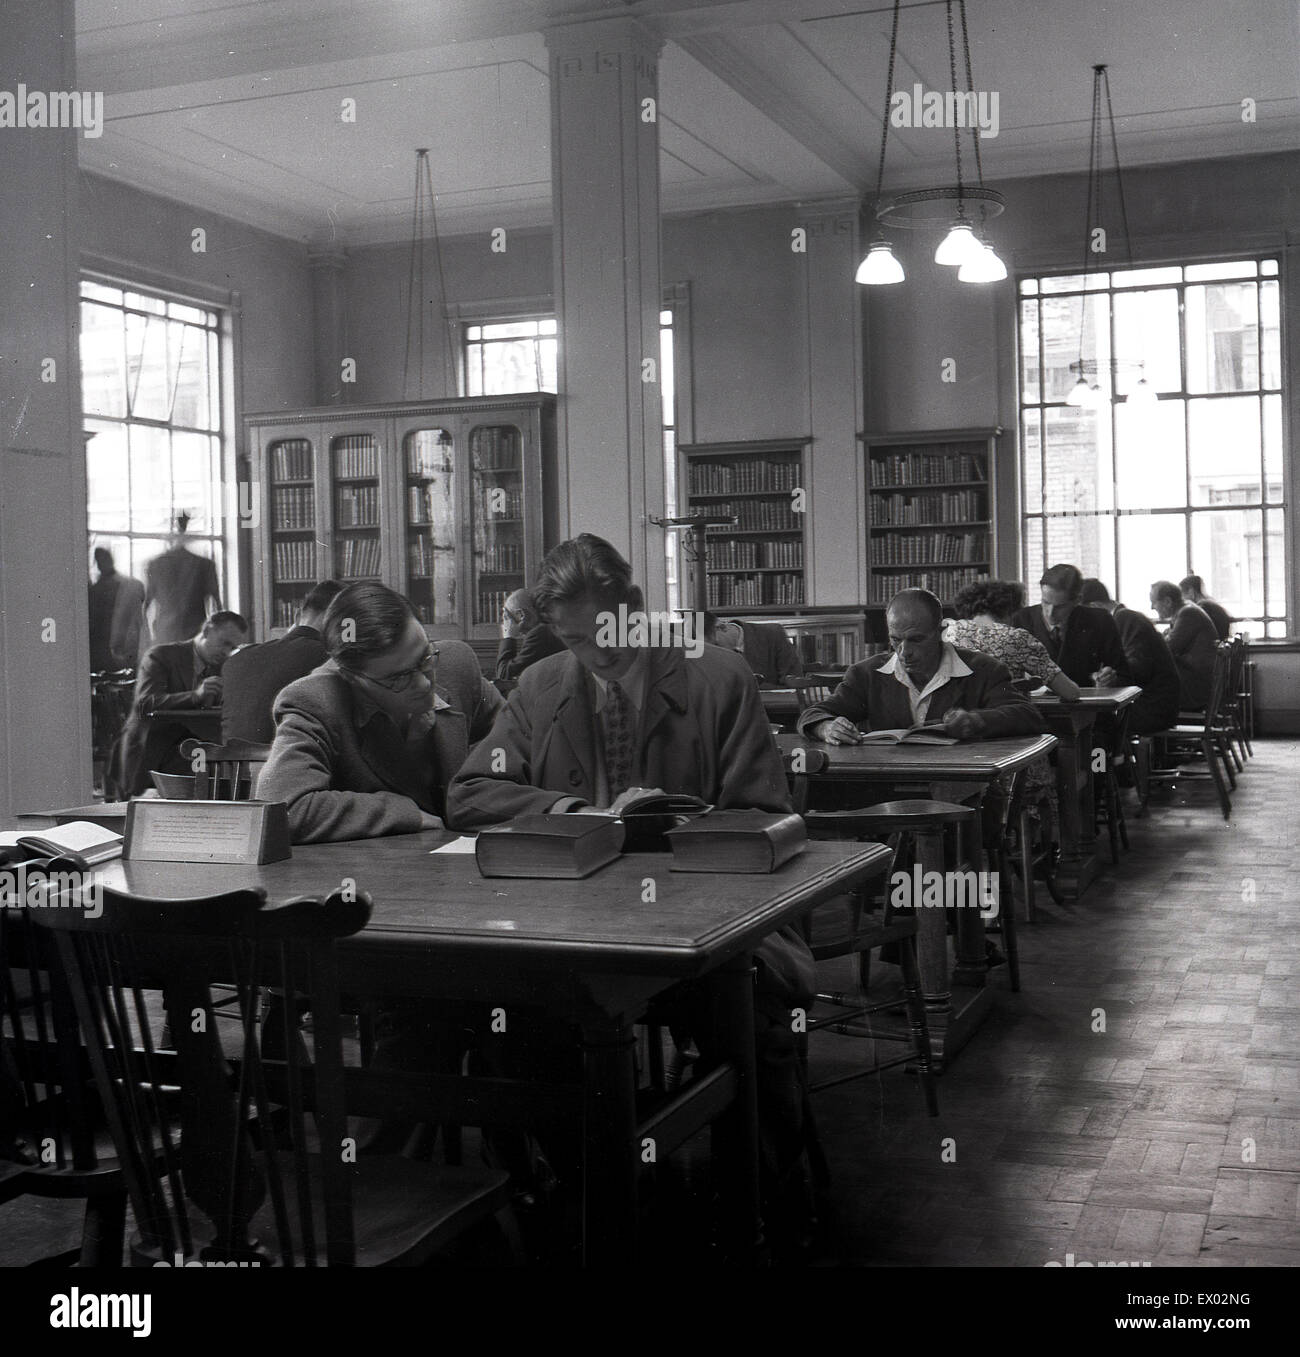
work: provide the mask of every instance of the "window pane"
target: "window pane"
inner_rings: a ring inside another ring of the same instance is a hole
[[[205,332],[194,327],[172,322],[169,326],[169,355],[172,366],[172,380],[174,391],[171,419],[174,424],[198,428],[210,428],[211,424],[208,408],[207,336]]]
[[[1277,389],[1280,385],[1280,335],[1279,292],[1277,283],[1262,283],[1259,290],[1260,319],[1262,332],[1261,383],[1263,387]]]
[[[160,315],[165,312],[166,304],[162,298],[128,291],[125,294],[125,304],[129,307]]]
[[[172,462],[174,481],[172,497],[178,512],[183,508],[191,515],[190,534],[201,535],[218,531],[220,525],[216,522],[220,508],[213,456],[212,440],[208,435],[177,431],[172,434]]]
[[[557,321],[555,317],[542,319],[537,322],[537,331],[539,335],[555,335],[557,332]],[[671,318],[671,313],[663,313],[669,317],[669,323]]]
[[[84,304],[81,309],[81,328],[80,347],[83,409],[86,416],[101,415],[120,418],[126,415],[126,374],[122,312],[95,304]]]
[[[533,320],[524,321],[494,323],[483,326],[483,332],[486,339],[505,339],[537,335],[537,322]]]
[[[1043,508],[1042,501],[1042,452],[1040,414],[1037,410],[1026,410],[1023,415],[1022,434],[1022,510],[1026,513],[1041,513]]]
[[[1286,608],[1285,517],[1283,509],[1269,508],[1265,511],[1267,542],[1266,602],[1268,614],[1275,617],[1285,616]]]
[[[1046,402],[1065,402],[1078,379],[1078,370],[1070,367],[1080,359],[1095,366],[1088,369],[1090,374],[1096,371],[1098,363],[1103,371],[1097,379],[1105,392],[1109,391],[1109,378],[1105,374],[1109,364],[1109,322],[1105,296],[1079,297],[1043,298],[1041,311],[1045,394]]]
[[[1199,505],[1259,503],[1260,497],[1260,451],[1259,402],[1255,396],[1213,400],[1191,400],[1187,401],[1191,472],[1191,503]]]
[[[1020,344],[1022,399],[1026,404],[1041,401],[1038,306],[1036,301],[1021,302]]]
[[[1032,296],[1037,295],[1039,288],[1037,279],[1024,279],[1020,281],[1019,289],[1022,296]]]
[[[136,425],[129,428],[131,483],[131,529],[137,532],[165,533],[169,531],[172,507],[169,435],[165,429]]]
[[[1178,265],[1152,268],[1118,271],[1113,274],[1113,287],[1120,288],[1147,286],[1160,283],[1177,283],[1181,281],[1181,269]]]
[[[1047,564],[1074,563],[1085,576],[1102,577],[1103,572],[1109,573],[1111,552],[1104,539],[1112,533],[1111,518],[1101,515],[1082,515],[1075,517],[1051,518],[1046,519],[1046,550]],[[1037,593],[1034,579],[1027,582],[1030,602],[1036,601]]]
[[[1143,375],[1156,392],[1182,392],[1182,376],[1179,351],[1179,326],[1178,293],[1172,289],[1124,294],[1115,296],[1115,349],[1120,365],[1116,375],[1117,394],[1129,394]]]
[[[1186,518],[1180,514],[1163,515],[1123,515],[1118,519],[1119,546],[1118,598],[1131,608],[1150,615],[1150,587],[1155,581],[1165,579],[1177,581],[1186,573]]]
[[[675,394],[673,352],[673,333],[671,328],[663,327],[660,331],[660,380],[662,415],[662,423],[666,426],[675,425]]]
[[[83,280],[81,284],[81,295],[83,299],[110,302],[120,305],[122,301],[122,290],[87,280]]]
[[[170,393],[166,362],[165,323],[154,316],[143,316],[127,313],[126,318],[128,402],[129,413],[134,417],[166,421],[169,414]]]
[[[1069,292],[1089,291],[1107,288],[1110,274],[1103,272],[1091,272],[1086,275],[1063,275],[1041,279],[1042,293],[1047,294]]]
[[[1257,318],[1257,289],[1254,283],[1228,284],[1187,287],[1185,294],[1188,390],[1194,392],[1208,392],[1254,390],[1258,388],[1259,364]]]
[[[1182,402],[1161,402],[1153,408],[1134,408],[1124,404],[1115,408],[1117,438],[1116,459],[1118,506],[1124,510],[1166,507],[1183,507],[1186,503],[1186,466]]]
[[[1186,267],[1186,281],[1191,282],[1199,282],[1219,279],[1242,278],[1254,278],[1257,273],[1256,262],[1251,260],[1222,263],[1191,265]]]
[[[1280,503],[1283,496],[1282,420],[1280,396],[1264,396],[1263,401],[1263,427],[1264,463],[1266,482],[1266,498],[1269,502]]]
[[[540,361],[540,383],[537,389],[553,392],[558,391],[557,372],[557,363],[558,347],[555,339],[543,339],[538,340],[538,349]]]
[[[1278,272],[1278,262],[1275,260],[1261,260],[1260,271],[1263,276],[1276,276]]]
[[[1194,571],[1204,578],[1208,594],[1221,603],[1231,617],[1264,613],[1265,589],[1263,535],[1263,513],[1258,510],[1195,513],[1192,517],[1192,559]]]
[[[1110,421],[1103,412],[1066,407],[1044,410],[1046,450],[1044,462],[1044,510],[1050,513],[1108,510],[1113,508],[1113,479],[1111,469]]]
[[[1032,518],[1025,521],[1024,530],[1025,543],[1024,550],[1023,577],[1028,588],[1040,578],[1046,565],[1043,553],[1043,520],[1039,518]]]
[[[86,445],[88,526],[91,531],[119,531],[128,523],[130,511],[130,483],[125,428],[120,425],[89,422],[88,429],[96,434]]]
[[[167,312],[168,316],[174,319],[193,322],[200,324],[212,324],[215,320],[214,314],[198,308],[175,302],[168,303]]]

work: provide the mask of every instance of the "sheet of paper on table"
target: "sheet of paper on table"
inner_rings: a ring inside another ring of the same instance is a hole
[[[461,836],[429,852],[433,854],[444,853],[455,854],[475,854],[476,839],[472,837]]]

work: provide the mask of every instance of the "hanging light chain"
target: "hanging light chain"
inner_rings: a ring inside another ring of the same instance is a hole
[[[952,8],[953,0],[945,0],[950,72],[950,87],[955,95],[957,88],[955,45]],[[964,187],[962,171],[960,119],[954,117],[953,121],[958,197],[958,214],[959,218],[963,215]]]
[[[901,4],[901,0],[894,0],[890,44],[885,105],[882,117],[882,129],[876,183],[876,201],[878,205],[881,196],[893,91],[897,41]]]

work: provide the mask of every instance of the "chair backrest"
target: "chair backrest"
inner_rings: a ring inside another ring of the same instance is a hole
[[[1215,728],[1227,689],[1229,672],[1231,665],[1230,653],[1231,643],[1227,642],[1216,643],[1210,690],[1205,709],[1205,733],[1210,733]]]
[[[363,928],[372,909],[368,895],[334,893],[326,901],[302,900],[268,911],[261,891],[244,890],[198,900],[153,900],[92,887],[65,891],[62,908],[38,911],[36,925],[52,934],[85,1044],[90,1071],[124,1167],[139,1234],[132,1251],[142,1261],[172,1261],[175,1256],[260,1265],[353,1265],[355,1254],[344,1107],[342,1047],[333,941]],[[296,1026],[296,1003],[283,1004],[282,1059],[262,1054],[257,991],[267,983],[306,997],[314,1017],[311,1061]],[[235,985],[241,1018],[238,1050],[224,1053],[214,1018],[209,976]],[[175,1049],[173,1076],[165,1074],[160,990]],[[308,1154],[308,1111],[321,1153]],[[266,1205],[255,1232],[253,1218]]]
[[[242,740],[233,740],[224,745],[191,738],[181,743],[180,752],[190,763],[195,776],[195,794],[197,799],[241,801],[255,797],[257,777],[262,765],[269,759],[271,746]]]

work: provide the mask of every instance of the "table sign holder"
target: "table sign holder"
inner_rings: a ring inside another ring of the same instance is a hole
[[[291,858],[286,806],[283,802],[193,800],[138,798],[128,803],[123,858],[136,861],[202,862],[259,865]]]

